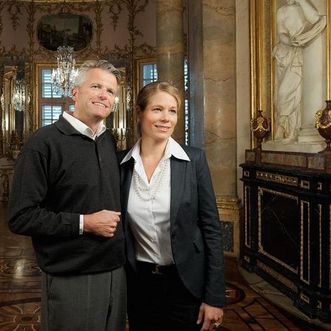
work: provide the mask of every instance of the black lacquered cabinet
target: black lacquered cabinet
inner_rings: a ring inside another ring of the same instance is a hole
[[[259,275],[292,299],[294,305],[311,318],[316,318],[326,322],[331,322],[331,247],[330,243],[331,233],[331,174],[321,169],[309,167],[309,162],[294,166],[277,164],[274,158],[268,158],[266,152],[264,159],[271,162],[263,162],[248,161],[241,165],[243,172],[242,179],[244,187],[244,219],[241,230],[241,263],[244,268]]]

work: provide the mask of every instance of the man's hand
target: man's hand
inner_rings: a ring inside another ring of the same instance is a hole
[[[122,213],[108,210],[103,210],[98,212],[91,214],[84,215],[84,232],[88,233],[92,233],[98,236],[109,237],[113,237],[120,219],[120,214]]]

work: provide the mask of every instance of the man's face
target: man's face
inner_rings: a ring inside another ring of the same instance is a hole
[[[87,124],[91,121],[98,122],[106,118],[110,113],[115,100],[115,98],[118,88],[118,84],[115,76],[107,71],[99,68],[95,68],[88,71],[86,74],[84,82],[80,86],[73,89],[73,99],[75,102],[75,113],[78,118]]]

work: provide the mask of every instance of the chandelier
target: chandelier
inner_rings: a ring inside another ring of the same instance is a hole
[[[76,77],[79,71],[75,67],[75,60],[73,57],[73,47],[67,46],[59,46],[57,49],[57,68],[52,71],[52,83],[53,89],[55,93],[64,97],[71,96],[71,91]]]
[[[16,82],[14,88],[12,99],[12,104],[15,110],[20,111],[24,111],[25,109],[26,103],[29,103],[29,96],[26,94],[25,83],[23,79],[18,79],[20,80],[16,80]]]

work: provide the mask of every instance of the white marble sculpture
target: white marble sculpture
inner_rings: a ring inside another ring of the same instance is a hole
[[[308,0],[287,0],[285,5],[281,6],[277,12],[277,29],[278,41],[273,50],[273,55],[276,61],[275,101],[276,117],[276,130],[274,138],[282,143],[296,142],[301,123],[303,76],[303,51],[304,47],[321,33],[326,25],[326,17],[319,14],[312,2]]]

